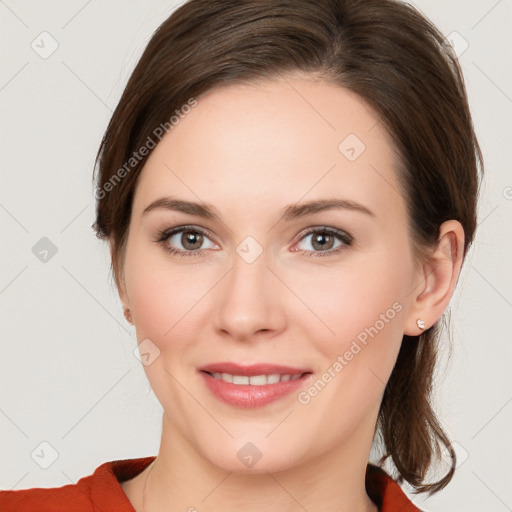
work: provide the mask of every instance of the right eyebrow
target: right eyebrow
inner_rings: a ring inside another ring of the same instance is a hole
[[[171,197],[163,197],[154,201],[144,209],[143,214],[144,215],[155,209],[164,209],[182,212],[183,213],[199,216],[211,220],[221,220],[220,214],[217,211],[213,206],[208,204],[174,199]]]

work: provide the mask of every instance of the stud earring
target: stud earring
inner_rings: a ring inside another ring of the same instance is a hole
[[[423,330],[424,328],[425,330],[425,322],[423,320],[419,319],[416,322],[418,327]]]
[[[130,309],[126,308],[124,311],[124,315],[126,319],[129,323],[132,323],[132,318]]]

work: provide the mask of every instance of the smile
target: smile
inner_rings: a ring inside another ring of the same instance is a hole
[[[242,365],[231,362],[215,363],[199,368],[199,373],[209,393],[219,401],[232,407],[248,409],[262,408],[274,402],[282,401],[286,397],[291,397],[307,384],[313,377],[313,373],[308,369],[265,363],[246,365]]]
[[[216,379],[237,385],[241,385],[264,386],[270,384],[275,384],[281,382],[293,381],[298,379],[304,374],[297,374],[293,375],[287,374],[282,375],[278,374],[246,376],[247,375],[235,375],[227,373],[214,372],[214,373],[207,372]]]

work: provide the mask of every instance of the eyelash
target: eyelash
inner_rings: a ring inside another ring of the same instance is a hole
[[[352,244],[353,240],[352,236],[343,231],[325,227],[309,228],[298,240],[299,242],[309,235],[321,233],[337,238],[343,244],[336,248],[324,251],[315,251],[299,250],[293,251],[304,254],[310,253],[309,257],[323,257],[337,254]],[[186,231],[190,231],[194,233],[198,233],[210,239],[213,237],[207,230],[193,226],[181,226],[160,232],[156,242],[162,245],[167,252],[175,256],[186,257],[200,255],[203,250],[189,251],[183,251],[169,246],[165,243],[175,234]]]

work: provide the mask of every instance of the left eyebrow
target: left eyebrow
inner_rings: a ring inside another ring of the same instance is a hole
[[[338,209],[346,209],[363,213],[371,216],[376,217],[374,213],[366,207],[354,201],[341,199],[326,199],[324,200],[315,200],[300,204],[289,205],[283,209],[281,218],[285,221],[327,210]]]

